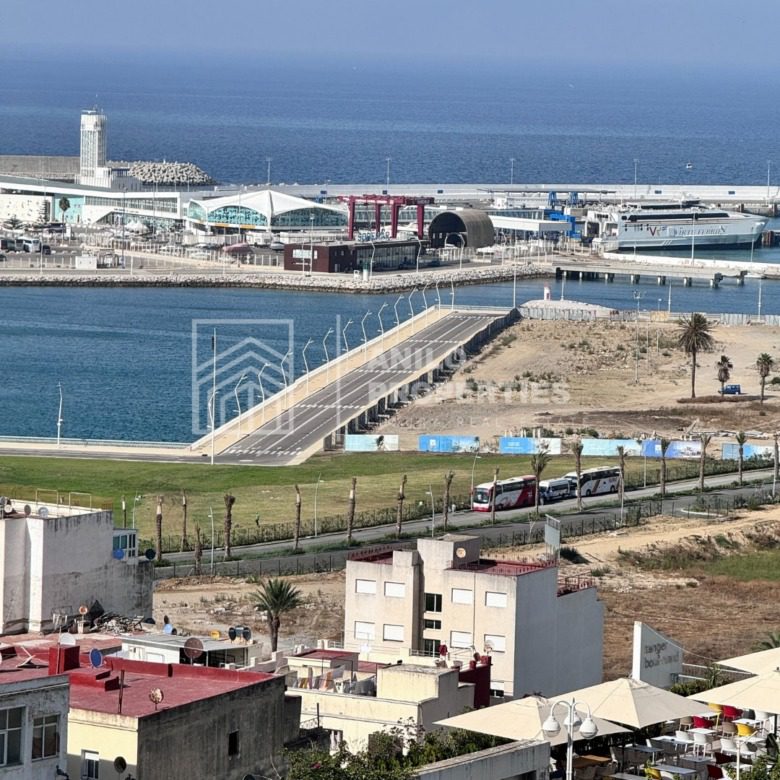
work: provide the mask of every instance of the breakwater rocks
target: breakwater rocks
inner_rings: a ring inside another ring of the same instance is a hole
[[[131,275],[127,272],[81,273],[18,274],[14,273],[0,274],[0,286],[5,287],[194,287],[201,288],[216,287],[305,290],[310,292],[369,293],[381,294],[427,287],[432,291],[436,285],[443,291],[451,285],[487,284],[519,278],[525,279],[550,276],[552,271],[549,265],[537,264],[525,264],[515,269],[511,266],[505,266],[419,273],[391,274],[376,274],[372,280],[364,280],[345,275],[339,275],[260,272],[229,273],[222,275],[216,273],[178,272],[152,273],[137,272]]]
[[[183,184],[196,185],[209,185],[214,183],[213,179],[205,172],[193,163],[187,162],[174,162],[134,161],[132,162],[124,162],[110,163],[116,167],[129,168],[129,174],[145,184],[156,184],[162,186],[179,186]]]

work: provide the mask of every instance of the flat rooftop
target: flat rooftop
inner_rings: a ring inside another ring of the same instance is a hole
[[[4,508],[4,518],[18,519],[27,516],[40,519],[52,519],[68,517],[74,517],[104,511],[101,507],[90,507],[68,502],[50,502],[33,499],[14,499],[6,498],[6,504]]]
[[[189,636],[175,635],[157,632],[153,633],[139,633],[119,636],[120,643],[167,649],[183,649],[189,640],[195,639],[199,640],[205,653],[257,646],[257,642],[240,640],[232,641],[228,639],[214,639],[203,636]]]

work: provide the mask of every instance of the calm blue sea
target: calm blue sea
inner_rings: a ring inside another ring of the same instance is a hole
[[[221,63],[194,54],[187,62],[0,62],[0,154],[78,154],[79,111],[97,104],[109,115],[109,156],[113,159],[165,159],[194,161],[221,182],[265,182],[267,157],[271,157],[273,182],[384,182],[389,156],[392,182],[508,182],[513,157],[516,182],[632,182],[637,159],[639,182],[765,184],[769,159],[773,188],[780,179],[778,86],[761,78],[725,74],[588,72],[577,66],[481,70],[472,64],[441,70],[397,64],[385,70],[355,64],[314,67],[288,62],[252,66]],[[313,367],[324,360],[323,339],[329,328],[339,331],[352,318],[346,338],[355,346],[362,316],[388,302],[383,315],[387,327],[393,324],[392,298],[233,290],[47,289],[0,289],[0,353],[5,381],[0,384],[0,434],[55,436],[59,382],[64,395],[63,436],[188,442],[204,421],[192,418],[193,367],[208,355],[210,326],[200,325],[193,343],[193,319],[282,320],[283,324],[218,324],[220,351],[252,336],[283,356],[292,338],[295,374],[303,371],[302,347],[312,339],[306,358]],[[756,312],[759,295],[756,282],[743,287],[673,289],[672,310]],[[568,283],[566,297],[632,309],[634,289],[622,284]],[[506,284],[458,290],[457,302],[510,306],[513,290]],[[643,284],[642,308],[665,308],[667,290]],[[780,289],[764,284],[763,312],[780,312]],[[519,285],[517,302],[541,296],[543,282]],[[230,391],[223,391],[218,406],[220,416],[236,414]],[[259,399],[248,378],[238,392],[241,405]],[[282,377],[272,366],[263,378],[270,393]],[[379,328],[374,315],[365,320],[370,337]],[[201,393],[194,403],[201,419],[205,401]],[[771,260],[774,253],[757,251],[755,260]],[[327,343],[331,355],[337,347],[333,333]],[[400,303],[399,317],[408,316],[408,304]]]

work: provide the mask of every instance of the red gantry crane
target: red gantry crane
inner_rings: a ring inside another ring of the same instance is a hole
[[[391,238],[397,238],[399,213],[401,208],[410,205],[417,205],[417,229],[418,237],[422,238],[424,233],[425,206],[434,203],[434,197],[420,197],[397,195],[381,195],[368,194],[360,196],[340,196],[339,201],[348,203],[349,214],[348,229],[348,240],[354,240],[355,224],[355,210],[356,204],[374,203],[375,225],[378,232],[381,222],[381,210],[384,205],[389,206],[391,211]]]

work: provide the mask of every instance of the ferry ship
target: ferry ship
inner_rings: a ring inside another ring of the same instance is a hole
[[[716,246],[721,249],[750,247],[758,242],[768,220],[757,215],[727,211],[691,200],[673,203],[631,203],[607,209],[588,210],[586,220],[584,235],[592,237],[595,245],[606,251],[615,251],[635,249],[661,249],[675,247]]]

